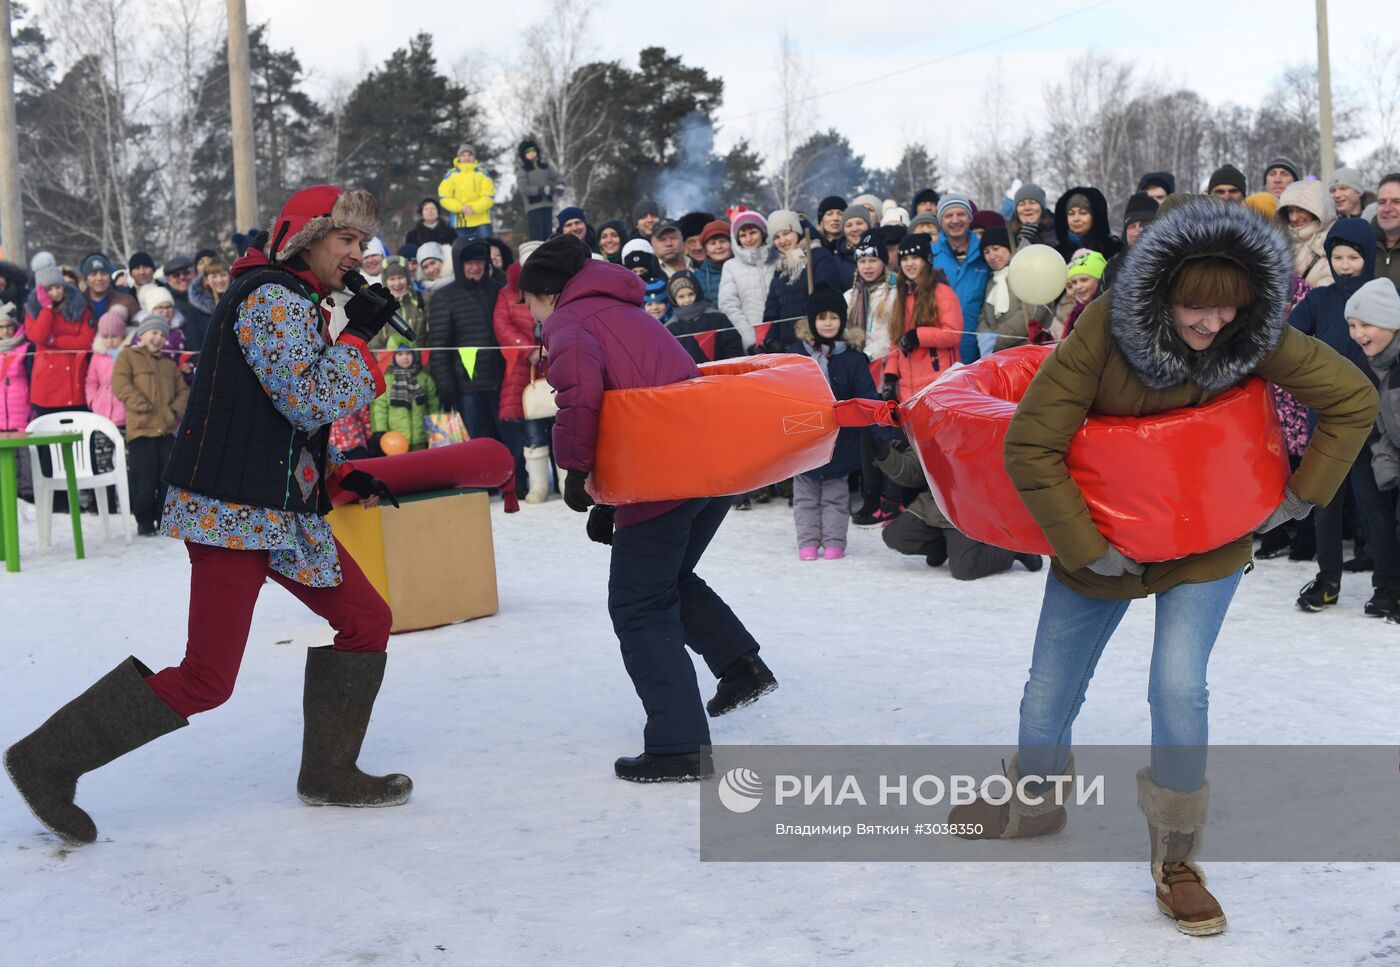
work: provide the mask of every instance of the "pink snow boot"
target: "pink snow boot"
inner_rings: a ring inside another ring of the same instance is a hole
[[[844,549],[840,547],[826,547],[824,550],[824,558],[827,560],[837,560],[844,558]]]
[[[815,546],[804,546],[799,549],[799,561],[814,561],[818,559],[818,548]]]

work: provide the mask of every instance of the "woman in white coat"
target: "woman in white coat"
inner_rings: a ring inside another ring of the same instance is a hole
[[[734,217],[731,228],[733,258],[723,264],[717,304],[740,334],[745,350],[751,350],[755,343],[755,327],[763,322],[764,309],[777,257],[768,241],[768,227],[765,218],[757,212],[745,211]]]

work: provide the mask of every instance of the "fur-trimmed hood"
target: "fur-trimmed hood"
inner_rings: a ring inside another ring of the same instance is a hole
[[[841,331],[840,338],[845,345],[857,351],[863,350],[866,343],[866,332],[858,328],[847,326]],[[813,343],[815,338],[807,318],[802,318],[795,323],[794,334],[801,343]],[[842,347],[838,343],[838,349]]]
[[[70,322],[80,322],[89,305],[85,295],[70,283],[64,282],[64,300],[59,306],[59,316]],[[25,311],[31,319],[37,317],[43,307],[38,299],[37,288],[30,292],[26,300]],[[96,319],[91,322],[95,329]]]
[[[1152,389],[1164,389],[1191,380],[1208,391],[1225,390],[1251,372],[1281,341],[1288,298],[1291,263],[1289,247],[1281,232],[1251,212],[1207,197],[1175,207],[1167,216],[1158,218],[1126,254],[1112,290],[1109,332],[1140,380]],[[1174,331],[1167,293],[1180,266],[1188,259],[1216,255],[1238,262],[1249,275],[1255,301],[1239,310],[1235,319],[1221,330],[1211,347],[1201,353],[1190,349]]]

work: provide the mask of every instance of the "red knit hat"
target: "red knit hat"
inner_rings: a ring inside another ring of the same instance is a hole
[[[715,220],[708,223],[701,232],[701,241],[702,245],[708,242],[712,238],[719,237],[730,238],[731,226],[729,222],[724,220]]]
[[[376,234],[381,223],[377,203],[370,193],[362,189],[347,190],[331,185],[319,185],[297,192],[287,200],[273,225],[265,253],[272,262],[284,262],[308,245],[338,228],[351,228],[361,231],[369,238]]]

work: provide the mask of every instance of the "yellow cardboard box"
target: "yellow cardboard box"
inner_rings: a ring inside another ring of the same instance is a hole
[[[495,614],[499,608],[488,494],[482,491],[438,491],[400,499],[399,509],[387,504],[368,510],[353,502],[336,508],[327,516],[334,534],[393,609],[393,633],[424,629]]]

